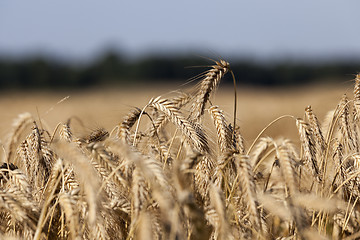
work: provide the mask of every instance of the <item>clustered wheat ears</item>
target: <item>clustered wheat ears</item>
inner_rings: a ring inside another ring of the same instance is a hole
[[[53,134],[28,113],[21,114],[15,119],[0,169],[0,238],[31,239],[298,239],[342,238],[355,239],[360,238],[360,156],[359,149],[360,75],[356,75],[353,100],[343,97],[337,107],[329,113],[326,121],[320,123],[310,105],[305,108],[305,119],[292,117],[300,138],[293,143],[288,139],[276,139],[260,136],[247,148],[237,126],[229,122],[224,111],[210,100],[225,74],[231,72],[229,63],[221,59],[201,76],[201,81],[192,93],[178,92],[173,98],[154,97],[142,108],[135,108],[111,131],[100,128],[85,136],[76,135],[70,119],[58,124]],[[206,121],[207,112],[213,121]],[[142,121],[143,117],[149,118],[148,122]],[[288,115],[274,121],[279,121]]]

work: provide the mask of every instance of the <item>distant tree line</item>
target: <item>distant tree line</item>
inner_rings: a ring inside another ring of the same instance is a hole
[[[84,65],[76,65],[42,57],[38,57],[19,59],[0,58],[0,89],[21,88],[81,88],[104,84],[114,84],[129,85],[135,83],[150,81],[153,83],[160,83],[166,81],[185,81],[199,74],[209,68],[205,67],[214,64],[210,61],[197,57],[175,57],[153,56],[145,57],[135,60],[128,60],[120,55],[111,52],[99,58],[91,63]],[[272,86],[301,84],[308,83],[312,81],[321,81],[325,80],[342,81],[349,80],[353,78],[352,74],[357,74],[360,70],[360,61],[325,63],[304,63],[277,62],[272,64],[255,62],[244,60],[232,60],[230,64],[239,84]],[[225,82],[231,83],[231,79],[228,76]]]

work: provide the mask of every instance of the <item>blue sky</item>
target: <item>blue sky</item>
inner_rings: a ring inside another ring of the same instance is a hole
[[[285,56],[291,58],[360,56],[360,20],[359,16],[360,0],[335,1],[331,0],[311,0],[293,1],[289,0],[217,1],[191,0],[174,1],[168,0],[134,1],[110,0],[99,1],[89,0],[63,0],[59,1],[39,0],[26,1],[12,0],[1,0],[0,5],[0,54],[13,55],[20,55],[32,53],[43,53],[73,59],[90,59],[108,48],[118,48],[131,55],[139,55],[151,52],[187,52],[212,55],[219,55],[223,57],[240,56],[248,56],[261,59],[274,58]]]

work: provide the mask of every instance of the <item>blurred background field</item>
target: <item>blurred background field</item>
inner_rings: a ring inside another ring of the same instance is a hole
[[[113,88],[105,87],[101,89],[96,88],[84,90],[38,91],[11,91],[1,94],[0,99],[1,116],[0,135],[6,141],[6,134],[10,132],[13,119],[23,112],[29,112],[38,119],[38,115],[50,130],[54,130],[58,123],[65,122],[71,117],[72,121],[84,135],[102,126],[110,132],[115,126],[121,122],[126,114],[134,107],[143,108],[151,98],[161,95],[166,96],[171,90],[186,89],[183,85],[153,85],[146,88],[133,87],[123,88]],[[238,87],[238,105],[237,122],[240,127],[246,143],[248,147],[260,131],[273,120],[283,115],[292,115],[296,117],[303,117],[305,107],[311,105],[319,120],[323,120],[327,112],[335,108],[344,93],[352,96],[352,86],[348,84],[339,84],[335,85],[318,85],[269,89],[262,87]],[[297,140],[297,132],[294,119],[285,118],[268,129],[263,135],[276,138],[281,136]],[[211,102],[220,106],[225,112],[228,119],[232,120],[233,108],[233,88],[221,85]],[[58,104],[58,102],[68,96],[70,97]],[[80,127],[79,119],[85,125]]]

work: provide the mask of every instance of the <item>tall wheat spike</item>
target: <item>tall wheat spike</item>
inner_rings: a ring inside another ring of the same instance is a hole
[[[360,117],[359,118],[360,114],[360,73],[358,73],[355,78],[354,91],[353,90],[354,95],[354,99],[355,117],[355,121],[358,121]]]
[[[206,103],[209,101],[210,96],[212,92],[216,89],[224,75],[229,71],[229,67],[230,67],[229,63],[223,60],[219,60],[221,61],[215,61],[216,65],[213,65],[211,69],[206,72],[204,78],[200,83],[198,92],[197,92],[195,97],[195,101],[192,106],[192,119],[199,120],[199,119],[204,113]]]

